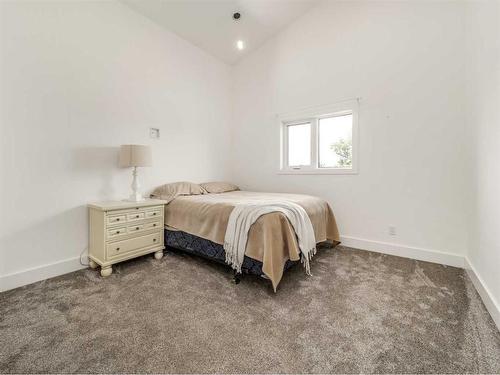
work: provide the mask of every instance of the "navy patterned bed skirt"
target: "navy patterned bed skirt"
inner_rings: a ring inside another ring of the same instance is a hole
[[[165,246],[177,249],[213,260],[223,264],[225,264],[225,252],[222,245],[213,242],[181,231],[174,231],[165,229]],[[259,276],[263,275],[262,268],[262,262],[253,259],[245,256],[242,268],[243,273],[258,275]],[[288,260],[283,268],[286,270],[300,262]]]

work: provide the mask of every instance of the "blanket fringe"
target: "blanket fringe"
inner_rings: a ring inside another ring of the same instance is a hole
[[[312,248],[312,250],[311,248],[306,256],[303,252],[301,258],[301,262],[303,265],[305,269],[305,271],[308,276],[312,276],[312,274],[310,270],[310,262],[317,251],[316,247]]]
[[[236,258],[236,252],[225,251],[225,260],[226,264],[230,265],[237,273],[242,273],[242,264],[240,264]],[[317,248],[315,247],[309,250],[306,256],[302,251],[301,262],[305,269],[305,271],[308,276],[312,276],[310,268],[310,262],[315,254],[317,253]],[[231,246],[228,242],[224,242],[224,248],[228,248]]]
[[[234,269],[237,273],[241,273],[242,271],[242,264],[239,264],[238,260],[236,258],[237,255],[236,252],[231,252],[226,250],[225,253],[225,260],[226,264],[230,265],[232,269]],[[232,246],[228,242],[224,242],[224,249],[228,249]]]

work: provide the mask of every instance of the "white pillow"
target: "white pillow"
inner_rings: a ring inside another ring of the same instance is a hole
[[[161,199],[169,202],[178,196],[195,195],[199,195],[205,192],[203,188],[199,184],[188,182],[176,182],[163,185],[155,189],[151,195],[151,198]]]
[[[208,183],[203,183],[199,185],[208,193],[221,193],[240,190],[239,187],[233,184],[226,182],[206,182]]]

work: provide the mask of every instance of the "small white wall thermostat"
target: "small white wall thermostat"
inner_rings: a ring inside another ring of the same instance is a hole
[[[157,139],[161,138],[160,137],[160,129],[158,128],[150,128],[150,138]]]

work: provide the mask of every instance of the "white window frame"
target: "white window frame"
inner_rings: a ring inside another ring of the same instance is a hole
[[[278,115],[280,128],[281,151],[280,168],[277,174],[330,174],[335,175],[358,174],[358,158],[358,113],[359,101],[355,99],[336,103],[330,105],[312,108],[296,112]],[[352,114],[352,168],[319,168],[319,119],[346,115]],[[311,123],[311,165],[289,167],[288,162],[288,126]]]

